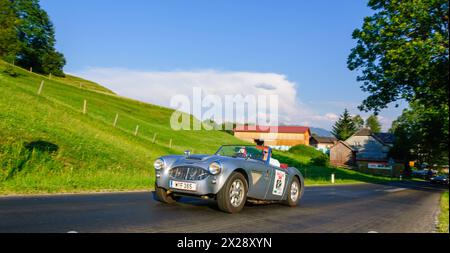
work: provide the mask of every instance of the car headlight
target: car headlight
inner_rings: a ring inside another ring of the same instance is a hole
[[[156,170],[160,170],[164,169],[166,165],[164,160],[162,159],[157,159],[154,163],[154,167]]]
[[[217,175],[221,173],[222,169],[222,165],[218,162],[214,162],[210,164],[209,168],[209,172],[213,175]]]

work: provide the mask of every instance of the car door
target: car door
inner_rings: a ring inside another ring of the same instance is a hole
[[[287,171],[284,170],[280,168],[277,168],[273,166],[269,165],[269,174],[270,174],[269,178],[267,195],[266,196],[266,200],[281,200],[284,195],[287,188],[288,181],[289,177]]]
[[[248,159],[246,163],[247,171],[249,175],[249,186],[248,197],[259,199],[265,199],[267,192],[269,188],[270,180],[270,170],[265,162],[258,160],[252,159]]]
[[[281,169],[281,168],[270,165],[270,162],[268,162],[269,179],[268,186],[268,190],[266,195],[266,199],[269,200],[281,200],[284,195],[286,190],[287,190],[287,186],[289,178],[289,176],[286,170]],[[271,155],[270,154],[269,159],[271,159]]]

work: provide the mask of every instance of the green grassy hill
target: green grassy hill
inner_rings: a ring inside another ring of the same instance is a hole
[[[81,78],[66,74],[66,76],[64,77],[50,77],[51,79],[60,81],[66,84],[72,85],[76,87],[83,88],[96,91],[102,92],[110,94],[114,94],[114,92],[94,82],[86,80]]]
[[[217,131],[174,131],[170,128],[169,120],[173,110],[116,96],[110,91],[94,83],[73,77],[59,78],[54,77],[50,79],[21,69],[0,61],[0,194],[18,193],[63,192],[147,189],[151,188],[154,180],[152,169],[153,162],[158,156],[173,153],[182,154],[184,150],[189,149],[196,153],[212,153],[222,144],[240,143],[241,141],[226,133]],[[82,114],[84,101],[87,100],[87,115]],[[44,83],[41,95],[36,95],[43,79]],[[117,126],[112,127],[117,113],[119,116]],[[138,135],[134,136],[136,125],[140,125]],[[152,142],[156,133],[156,143]],[[172,139],[172,148],[168,146]],[[83,82],[81,89],[78,82]]]
[[[153,188],[154,183],[153,162],[159,156],[169,154],[181,154],[188,149],[196,153],[213,153],[221,144],[243,143],[227,133],[216,131],[173,131],[169,124],[173,110],[117,96],[111,91],[97,84],[77,77],[67,76],[65,78],[41,76],[0,61],[0,194],[35,193],[44,193],[94,191],[146,190]],[[343,169],[329,167],[324,163],[324,155],[313,148],[299,145],[288,152],[276,151],[274,156],[282,162],[298,168],[305,175],[307,185],[329,184],[331,174],[336,173],[336,183],[373,182],[385,179]],[[87,113],[83,115],[83,104],[87,100]],[[116,127],[112,126],[117,114],[119,115]],[[43,80],[44,84],[41,94],[37,94]],[[136,137],[135,132],[137,124],[140,128]]]

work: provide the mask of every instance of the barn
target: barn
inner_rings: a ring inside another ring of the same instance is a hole
[[[239,139],[259,145],[264,145],[272,147],[276,149],[288,149],[291,147],[298,145],[309,145],[311,131],[309,127],[299,126],[278,126],[274,127],[264,126],[249,126],[239,126],[234,129],[234,135]]]
[[[343,141],[339,141],[331,148],[330,157],[330,164],[334,166],[345,167],[352,167],[356,165],[356,156],[357,150],[356,150],[347,143]]]
[[[382,168],[389,167],[389,150],[393,147],[394,135],[387,133],[374,133],[369,129],[361,129],[345,141],[340,141],[330,149],[330,163],[335,166],[346,166],[348,167],[361,166]]]

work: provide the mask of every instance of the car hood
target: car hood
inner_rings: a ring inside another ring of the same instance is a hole
[[[228,157],[219,156],[215,155],[191,155],[189,156],[180,157],[172,166],[173,167],[187,165],[191,165],[200,166],[206,168],[208,168],[211,163],[216,162],[221,162],[228,159],[232,159]]]

